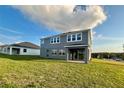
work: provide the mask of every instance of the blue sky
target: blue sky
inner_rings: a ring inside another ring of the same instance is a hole
[[[47,36],[57,34],[61,32],[58,32],[45,26],[31,20],[18,10],[13,8],[10,6],[0,6],[0,43],[3,44],[7,44],[24,41],[28,41],[39,45],[40,43],[40,38],[44,36]],[[96,52],[104,51],[117,52],[122,52],[123,50],[122,45],[124,42],[124,6],[104,6],[104,9],[107,15],[107,20],[93,29],[94,34],[95,32],[93,39],[93,51]]]
[[[108,17],[107,16],[107,20],[102,24],[95,28],[94,31],[96,31],[96,35],[97,34],[95,38],[94,36],[94,40],[93,45],[94,51],[108,51],[119,52],[123,52],[123,46],[122,48],[124,41],[124,18],[123,20],[124,16],[124,6],[120,6],[114,5],[116,6],[106,6],[104,7]]]
[[[34,43],[39,44],[40,40],[39,39],[43,36],[45,36],[51,34],[55,34],[58,32],[54,32],[49,29],[45,28],[47,27],[42,26],[37,23],[31,21],[22,14],[22,13],[15,9],[10,6],[0,6],[0,36],[1,34],[0,38],[0,42],[5,43],[5,44],[18,42],[25,41],[33,42]],[[11,30],[13,31],[8,31]]]

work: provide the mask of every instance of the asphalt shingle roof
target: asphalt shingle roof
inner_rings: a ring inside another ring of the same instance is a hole
[[[41,48],[37,45],[29,42],[23,42],[19,43],[9,45],[11,46],[15,46],[24,47],[37,49]]]

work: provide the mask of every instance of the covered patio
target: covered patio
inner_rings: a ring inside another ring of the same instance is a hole
[[[67,61],[71,62],[75,62],[88,63],[89,59],[90,59],[89,56],[90,51],[89,50],[88,46],[84,45],[73,45],[69,46],[65,46],[65,47],[67,51],[67,59],[66,57]]]
[[[10,47],[8,47],[6,51],[8,53],[6,54],[15,55],[19,55],[20,53],[20,48]]]

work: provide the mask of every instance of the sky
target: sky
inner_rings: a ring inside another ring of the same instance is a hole
[[[123,20],[124,14],[124,6],[100,6],[104,8],[104,12],[100,7],[91,7],[86,12],[82,13],[79,12],[76,16],[72,15],[70,20],[69,17],[70,19],[71,10],[72,6],[68,8],[68,7],[59,8],[55,7],[54,6],[53,10],[48,12],[49,8],[52,9],[49,7],[41,7],[40,9],[36,7],[35,9],[39,11],[35,12],[31,6],[30,8],[17,6],[2,6],[1,4],[0,9],[0,44],[8,44],[21,42],[26,41],[34,43],[40,45],[40,38],[47,36],[52,35],[58,34],[68,30],[72,28],[75,29],[89,27],[93,27],[93,52],[123,52],[124,36],[124,18]],[[45,12],[44,9],[48,9]],[[82,18],[82,20],[79,19]],[[53,11],[56,10],[58,11]]]

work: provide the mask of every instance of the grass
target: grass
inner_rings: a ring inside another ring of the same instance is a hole
[[[35,56],[12,56],[0,54],[0,87],[18,87],[16,88],[24,87],[22,88],[29,87],[45,87],[50,88],[52,87],[57,88],[62,87],[60,88],[66,87],[75,88],[73,87],[84,88],[89,88],[87,87],[96,88],[103,87],[107,88],[112,87],[119,87],[123,88],[124,86],[124,63],[115,62],[102,60],[98,59],[94,59],[89,63],[91,64],[72,63],[69,63],[63,60],[59,60],[47,59]]]

